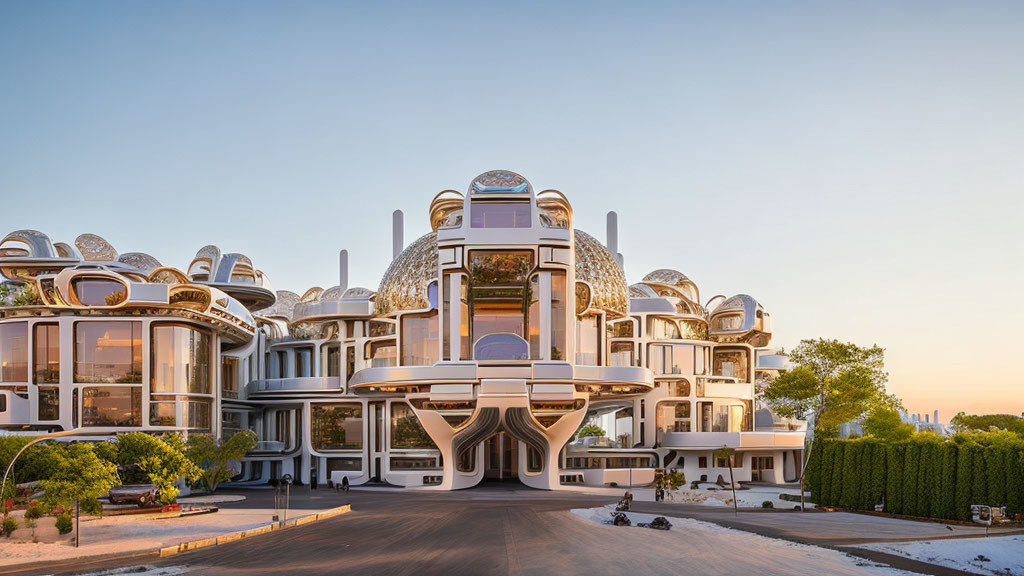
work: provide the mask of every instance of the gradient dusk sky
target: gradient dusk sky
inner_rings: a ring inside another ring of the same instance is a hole
[[[0,232],[33,227],[67,243],[83,231],[101,234],[122,252],[143,251],[182,269],[205,243],[248,254],[280,290],[337,284],[337,250],[351,250],[352,284],[375,288],[390,259],[390,211],[405,210],[407,242],[428,231],[427,207],[434,194],[448,187],[463,190],[478,173],[502,167],[524,174],[538,190],[556,187],[573,202],[576,226],[604,240],[605,211],[619,211],[621,248],[631,283],[657,267],[677,268],[698,283],[702,295],[750,293],[772,313],[776,345],[791,348],[802,338],[827,337],[886,347],[891,388],[912,412],[1017,413],[1024,411],[1024,377],[1018,364],[1024,328],[1024,231],[1024,2],[599,3],[73,2],[3,0],[0,11]]]

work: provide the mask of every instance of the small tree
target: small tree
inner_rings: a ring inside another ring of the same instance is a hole
[[[173,503],[178,496],[179,490],[176,485],[179,479],[194,483],[202,474],[202,470],[184,454],[185,444],[181,437],[175,434],[168,435],[163,439],[141,432],[118,435],[118,439],[115,462],[122,471],[123,479],[128,483],[151,483],[156,485],[161,503]]]
[[[909,439],[915,432],[915,427],[911,424],[902,422],[899,412],[885,406],[875,406],[861,424],[865,433],[886,441],[901,441]]]
[[[729,470],[730,484],[733,496],[734,514],[738,516],[738,505],[736,497],[736,492],[733,471],[733,461],[735,450],[726,446],[722,446],[724,447],[714,450],[714,457],[717,459],[725,459]]]
[[[46,493],[44,499],[52,507],[60,506],[67,510],[73,508],[76,501],[94,501],[119,483],[116,466],[98,457],[90,443],[80,443],[67,446],[62,450],[54,450],[56,465],[50,477],[40,482]]]
[[[803,488],[807,461],[813,449],[815,437],[835,435],[840,424],[859,418],[875,406],[884,405],[894,409],[899,407],[899,401],[885,392],[884,349],[877,346],[863,348],[851,343],[842,343],[836,340],[803,340],[789,355],[789,359],[796,367],[779,375],[765,388],[764,397],[777,413],[785,417],[810,417],[814,426],[805,455],[800,477],[801,510],[804,506]]]
[[[234,434],[221,442],[217,442],[213,437],[206,435],[192,435],[187,442],[186,454],[193,463],[202,469],[200,481],[210,492],[214,492],[220,483],[230,479],[234,474],[230,466],[230,462],[240,460],[248,452],[257,446],[257,435],[248,429]]]
[[[606,435],[606,431],[599,426],[595,424],[589,424],[580,429],[576,436],[580,438],[589,437],[603,437]]]

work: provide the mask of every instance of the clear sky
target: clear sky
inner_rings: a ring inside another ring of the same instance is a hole
[[[604,212],[620,213],[620,242],[630,282],[659,267],[678,268],[698,283],[703,297],[746,292],[760,300],[773,316],[777,344],[791,349],[801,338],[830,337],[886,347],[891,388],[913,413],[1024,412],[1024,378],[1020,367],[1024,286],[1024,2],[568,3],[65,2],[3,0],[0,11],[0,231],[33,227],[67,243],[84,231],[103,235],[120,251],[148,251],[166,264],[185,267],[204,243],[248,254],[280,290],[337,284],[337,250],[350,249],[353,284],[375,288],[390,259],[390,212],[405,210],[408,242],[428,230],[427,203],[442,188],[465,189],[474,175],[496,167],[519,171],[536,186],[562,190],[574,205],[576,226],[604,239]]]

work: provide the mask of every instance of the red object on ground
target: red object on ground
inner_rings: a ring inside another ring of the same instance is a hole
[[[173,504],[164,505],[161,510],[163,512],[171,512],[180,511],[181,509],[180,505],[176,503]]]

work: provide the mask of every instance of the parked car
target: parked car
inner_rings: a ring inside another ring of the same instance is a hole
[[[133,484],[113,487],[109,492],[107,498],[111,504],[118,504],[135,503],[140,507],[146,507],[154,504],[157,500],[157,487],[153,484]]]

